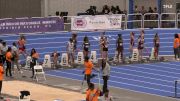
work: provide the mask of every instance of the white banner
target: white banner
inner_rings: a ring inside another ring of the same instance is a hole
[[[91,30],[106,29],[121,29],[122,17],[122,15],[98,15],[94,16],[80,16],[72,17],[71,20],[71,30]]]

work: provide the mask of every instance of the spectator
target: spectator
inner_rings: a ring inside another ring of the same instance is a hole
[[[111,6],[111,12],[112,14],[116,14],[116,8],[113,6]]]
[[[103,6],[102,14],[109,14],[110,12],[110,10],[108,6],[106,5]]]
[[[153,15],[147,15],[147,20],[151,20],[150,19],[152,20]],[[153,11],[151,7],[149,7],[148,13],[153,13]]]
[[[122,12],[119,7],[120,6],[116,6],[116,14],[121,14]]]
[[[87,10],[86,11],[87,14],[91,15],[95,15],[95,10],[94,12],[93,6],[89,6],[91,7]]]
[[[157,9],[158,8],[154,7],[154,11],[152,12],[157,13],[158,13]]]
[[[138,6],[136,5],[135,4],[134,13],[139,13]]]
[[[143,5],[141,8],[141,9],[140,13],[144,15],[147,11],[145,9]]]
[[[153,11],[151,7],[149,7],[148,13],[153,13]]]

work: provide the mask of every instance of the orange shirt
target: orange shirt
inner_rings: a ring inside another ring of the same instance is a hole
[[[90,61],[86,62],[84,62],[85,70],[85,74],[91,74],[92,73],[93,63]]]
[[[89,89],[86,93],[86,101],[98,101],[98,96],[100,95],[100,91],[97,91],[97,89],[91,90]]]
[[[9,60],[7,61],[11,62],[12,54],[11,52],[7,52],[6,55],[6,60]]]
[[[179,39],[177,38],[175,38],[174,41],[174,48],[178,48],[180,45]]]
[[[4,80],[3,79],[3,72],[4,74],[3,68],[4,67],[0,66],[0,81]]]
[[[38,53],[34,53],[32,56],[32,57],[37,59],[38,57],[39,59],[39,54]]]

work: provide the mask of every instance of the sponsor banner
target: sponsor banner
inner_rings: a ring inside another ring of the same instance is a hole
[[[0,19],[0,34],[4,34],[17,33],[25,33],[42,32],[48,32],[59,31],[63,31],[64,29],[64,24],[63,20],[58,17],[51,17],[47,18],[27,18],[11,19]]]
[[[71,30],[90,30],[105,29],[121,29],[121,27],[122,15],[98,15],[94,16],[80,16],[72,17],[71,20]]]

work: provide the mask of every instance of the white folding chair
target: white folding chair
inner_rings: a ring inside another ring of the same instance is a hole
[[[46,80],[45,73],[43,69],[42,65],[35,65],[34,68],[34,77],[37,81],[37,83],[39,79],[38,80],[38,75],[42,75],[44,76],[39,78],[45,78],[43,79]]]

